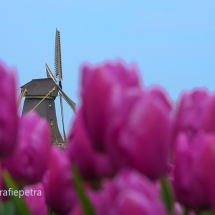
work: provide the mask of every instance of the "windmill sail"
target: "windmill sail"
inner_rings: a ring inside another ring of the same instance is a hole
[[[54,76],[49,67],[47,64],[45,64],[46,68],[47,77],[50,78],[52,78],[56,83],[57,81]]]
[[[64,125],[64,119],[63,106],[62,96],[60,94],[60,103],[61,111],[62,125],[64,138],[65,143],[67,140],[66,139],[66,135]]]
[[[61,52],[60,37],[60,32],[56,29],[55,45],[55,71],[56,79],[57,77],[60,82],[62,79],[62,69],[61,56]]]
[[[68,104],[70,106],[75,113],[75,106],[76,106],[75,102],[74,102],[64,93],[60,87],[59,86],[59,91],[62,96]]]
[[[59,91],[60,95],[61,95],[72,109],[75,113],[75,106],[76,106],[75,102],[74,102],[63,92],[61,87],[60,86],[58,87]],[[45,64],[46,68],[46,70],[51,78],[56,82],[57,82],[52,72],[48,66],[49,65]]]
[[[47,78],[52,78],[49,72],[47,66],[46,68],[46,72]]]

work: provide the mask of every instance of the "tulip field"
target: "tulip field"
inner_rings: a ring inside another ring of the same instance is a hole
[[[176,106],[167,93],[162,87],[145,87],[143,83],[136,65],[127,65],[121,61],[107,62],[93,66],[86,64],[82,65],[80,70],[79,101],[69,134],[65,149],[60,149],[52,144],[49,125],[45,119],[40,118],[35,111],[19,117],[18,111],[16,90],[17,86],[17,78],[14,69],[7,66],[4,62],[0,61],[0,190],[0,214],[13,215],[153,215],[215,215],[215,95],[206,89],[200,88],[181,93]]]

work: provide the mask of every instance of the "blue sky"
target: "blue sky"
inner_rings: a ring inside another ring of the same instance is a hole
[[[215,69],[215,0],[182,0],[178,1],[168,0],[153,0],[149,1],[141,0],[47,0],[0,0],[0,57],[6,64],[17,68],[20,86],[35,78],[46,78],[45,63],[54,71],[54,53],[55,29],[59,28],[61,35],[61,45],[63,76],[63,88],[69,97],[78,103],[79,68],[83,62],[95,64],[110,60],[122,59],[127,64],[135,62],[140,70],[144,85],[148,86],[156,84],[163,86],[168,92],[171,99],[176,100],[182,91],[200,87],[206,87],[211,91],[215,91],[214,73]],[[67,132],[73,114],[65,102],[65,125]],[[57,107],[58,120],[60,125],[60,111]],[[58,99],[55,106],[59,106]]]

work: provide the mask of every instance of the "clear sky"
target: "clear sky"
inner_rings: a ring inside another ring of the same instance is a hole
[[[54,54],[55,32],[56,28],[60,29],[63,76],[63,89],[69,97],[78,103],[79,68],[83,62],[95,64],[110,60],[122,59],[127,64],[135,62],[140,70],[144,85],[148,86],[156,84],[163,86],[168,92],[171,99],[176,100],[183,90],[190,90],[197,87],[206,87],[211,91],[215,91],[214,73],[215,69],[215,0],[210,0],[121,0],[0,0],[0,58],[5,61],[7,65],[17,67],[20,87],[32,79],[46,77],[45,62],[54,72]],[[70,108],[64,102],[65,112],[65,126],[67,131],[73,114]],[[60,111],[57,107],[58,122],[60,125]],[[58,99],[55,106],[59,106]]]

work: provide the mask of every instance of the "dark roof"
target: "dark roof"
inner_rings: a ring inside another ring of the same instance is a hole
[[[58,85],[51,79],[53,78],[45,78],[41,79],[31,79],[33,80],[29,82],[22,86],[21,87],[22,90],[27,89],[27,94],[26,92],[25,96],[43,96],[47,95],[49,91],[56,87],[56,90],[51,93],[52,98],[53,97],[56,97],[58,93]]]

